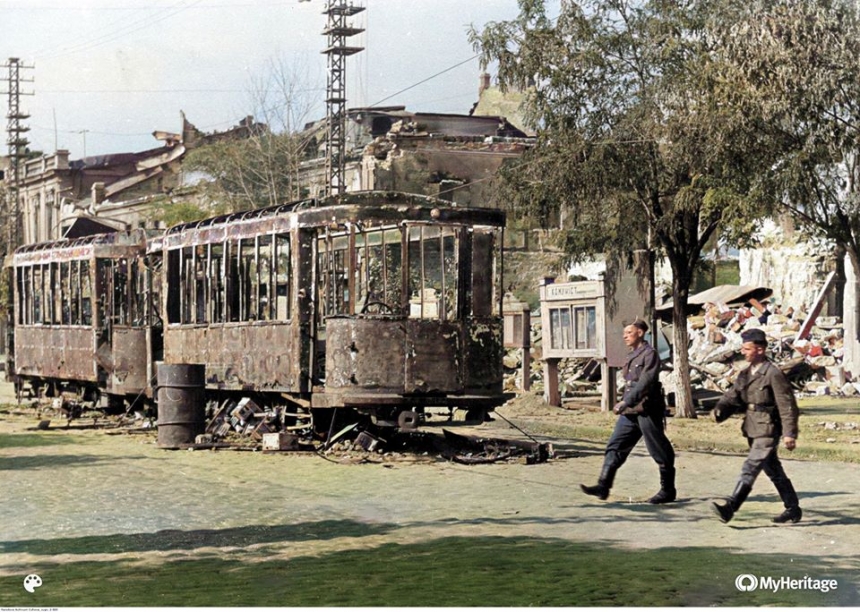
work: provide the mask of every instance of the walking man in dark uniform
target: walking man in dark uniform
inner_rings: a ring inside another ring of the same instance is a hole
[[[656,350],[643,339],[648,327],[644,321],[638,320],[624,328],[624,341],[631,351],[622,372],[626,383],[622,399],[612,410],[619,415],[615,428],[607,444],[602,470],[596,485],[592,486],[580,485],[583,491],[602,500],[607,499],[617,471],[624,463],[639,440],[644,437],[647,450],[660,468],[661,490],[648,501],[653,504],[661,504],[676,501],[674,460],[675,454],[672,446],[665,433],[665,403],[658,377],[661,363]]]
[[[788,451],[795,449],[798,432],[798,408],[790,384],[783,372],[766,358],[767,339],[761,329],[751,329],[742,333],[742,354],[750,365],[739,374],[732,388],[728,390],[715,407],[716,422],[722,422],[736,412],[745,412],[742,430],[748,441],[749,453],[734,491],[726,503],[713,503],[714,510],[723,522],[729,522],[748,496],[759,473],[763,470],[775,486],[786,509],[772,521],[776,523],[797,522],[803,517],[795,489],[785,473],[777,453],[780,437]]]

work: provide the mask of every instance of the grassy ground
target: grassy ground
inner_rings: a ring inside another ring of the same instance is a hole
[[[779,555],[738,555],[711,548],[660,549],[645,551],[545,539],[485,537],[481,538],[445,538],[422,544],[387,544],[371,550],[347,551],[280,562],[249,563],[202,555],[198,560],[173,562],[143,568],[132,564],[82,562],[42,569],[44,573],[62,577],[62,585],[46,585],[30,596],[20,588],[20,578],[0,577],[0,606],[107,606],[403,606],[796,606],[849,605],[858,603],[852,572],[823,565],[819,559],[785,558]],[[735,578],[755,568],[757,575],[834,578],[839,587],[826,593],[816,591],[742,592],[735,587]]]
[[[860,403],[857,399],[843,398],[804,398],[799,401],[800,410],[800,434],[796,450],[791,453],[781,450],[783,456],[799,459],[860,463]],[[571,404],[564,414],[552,419],[528,414],[518,415],[515,408],[510,411],[510,418],[525,430],[534,435],[605,442],[613,428],[617,417],[610,413],[600,412],[591,401]],[[668,426],[668,434],[674,446],[680,450],[701,450],[744,453],[748,446],[740,431],[742,416],[736,415],[724,423],[716,424],[710,413],[695,419],[670,418]]]
[[[857,588],[858,565],[830,562],[821,556],[750,554],[723,547],[641,548],[605,543],[575,542],[554,537],[552,519],[547,519],[545,537],[508,536],[442,537],[420,542],[384,543],[355,550],[340,550],[273,561],[278,551],[308,541],[374,537],[390,528],[385,522],[337,520],[233,528],[67,537],[45,532],[28,540],[0,541],[0,553],[28,555],[27,571],[19,576],[0,576],[0,607],[52,607],[425,606],[601,606],[860,606]],[[860,431],[847,427],[860,419],[856,401],[826,398],[802,401],[800,445],[792,457],[821,461],[858,462]],[[0,475],[5,470],[52,469],[52,463],[68,466],[83,445],[99,448],[95,433],[21,432],[0,435],[0,447],[9,451],[0,460]],[[520,411],[515,403],[503,412],[530,433],[604,443],[617,417],[584,407],[547,413],[545,408],[529,411],[526,397]],[[745,452],[737,418],[717,426],[709,416],[693,420],[670,419],[670,437],[677,448]],[[736,576],[752,572],[757,576],[835,578],[839,587],[826,593],[808,590],[740,592],[735,586]],[[47,582],[32,595],[22,590],[23,575],[29,572],[41,574]],[[107,561],[82,560],[80,555],[112,555],[124,552],[122,559]],[[57,454],[42,456],[28,454],[33,448],[53,444]],[[180,561],[173,557],[178,551],[193,553]],[[846,518],[845,530],[857,524]]]

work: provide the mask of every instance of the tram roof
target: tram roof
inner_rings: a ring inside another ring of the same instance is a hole
[[[392,191],[361,191],[313,199],[309,199],[246,211],[227,214],[173,226],[165,232],[165,237],[194,230],[202,230],[219,226],[229,226],[272,218],[287,213],[296,213],[301,217],[306,217],[311,225],[315,217],[324,222],[322,212],[337,207],[357,207],[376,207],[380,209],[393,206],[400,207],[428,209],[436,208],[448,211],[458,210],[471,218],[478,216],[485,217],[484,222],[489,225],[504,225],[505,213],[496,209],[458,207],[450,202],[430,196]]]

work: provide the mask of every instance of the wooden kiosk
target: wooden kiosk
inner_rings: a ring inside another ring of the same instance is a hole
[[[559,389],[559,361],[565,358],[591,358],[600,361],[602,386],[601,409],[610,410],[615,403],[617,394],[616,381],[617,370],[624,366],[628,352],[623,340],[623,328],[638,318],[647,320],[650,291],[647,275],[639,276],[630,268],[621,274],[599,280],[557,283],[551,278],[545,278],[540,287],[544,369],[544,398],[550,405],[561,406],[561,399]]]

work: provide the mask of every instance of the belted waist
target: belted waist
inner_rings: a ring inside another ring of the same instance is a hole
[[[757,404],[747,404],[746,408],[748,411],[763,412],[771,412],[773,408],[772,406],[765,406]]]

